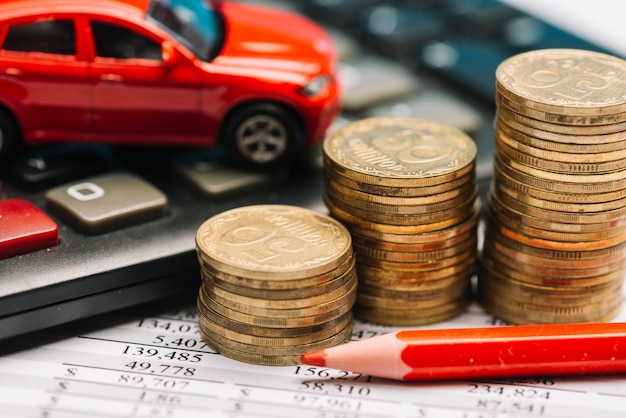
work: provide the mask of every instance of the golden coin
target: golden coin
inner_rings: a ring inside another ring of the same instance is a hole
[[[611,295],[602,303],[586,306],[561,307],[537,305],[521,301],[508,300],[500,294],[494,295],[487,289],[482,289],[479,295],[481,305],[491,314],[513,324],[567,323],[596,322],[602,322],[609,321],[615,317],[621,308],[623,300],[620,291]]]
[[[423,231],[431,231],[439,229],[443,227],[453,225],[457,223],[459,217],[466,217],[471,212],[475,203],[477,192],[473,191],[469,198],[453,207],[448,209],[435,212],[406,214],[402,213],[388,213],[373,211],[373,207],[360,207],[356,206],[354,201],[348,202],[332,198],[324,192],[323,197],[324,201],[332,214],[343,220],[347,219],[342,214],[350,214],[348,219],[355,217],[359,219],[361,223],[368,222],[392,226],[399,226],[412,227],[423,226]]]
[[[507,108],[516,113],[524,115],[530,118],[554,124],[571,125],[600,125],[620,123],[626,121],[626,112],[612,114],[586,115],[558,114],[534,109],[518,102],[513,99],[508,97],[509,93],[504,86],[498,83],[495,99],[495,101],[498,106]]]
[[[247,351],[243,351],[233,347],[227,341],[218,341],[212,338],[214,336],[203,332],[201,327],[201,335],[204,341],[211,347],[226,357],[236,360],[252,364],[271,366],[289,366],[301,364],[301,354],[305,353],[295,353],[290,355],[280,354],[274,355],[270,352],[262,354],[252,353]],[[349,336],[346,340],[340,342],[346,342],[349,340]],[[320,347],[324,349],[329,347]]]
[[[470,276],[459,278],[453,283],[446,287],[422,289],[398,289],[360,284],[359,294],[357,298],[357,303],[374,306],[385,307],[389,306],[393,307],[406,302],[414,302],[422,304],[433,304],[435,307],[443,301],[458,297],[462,294],[469,291]]]
[[[547,160],[565,162],[577,164],[580,163],[599,163],[612,162],[626,158],[626,148],[623,146],[617,150],[611,151],[598,152],[595,145],[591,146],[577,145],[574,152],[567,150],[552,150],[537,146],[531,141],[521,141],[513,137],[503,130],[495,129],[495,137],[497,143],[503,143],[523,153],[527,154]]]
[[[620,122],[609,124],[583,125],[557,124],[534,119],[512,111],[505,107],[499,106],[497,113],[497,117],[503,119],[507,123],[514,120],[516,125],[521,125],[532,129],[536,129],[541,132],[548,132],[563,135],[580,136],[585,137],[603,135],[609,135],[623,132],[626,128],[626,122]],[[580,143],[586,143],[585,138]]]
[[[328,199],[332,199],[337,204],[342,204],[368,211],[371,211],[383,214],[398,215],[421,215],[445,211],[459,206],[474,198],[476,194],[476,186],[461,190],[452,197],[446,196],[446,200],[440,200],[435,196],[430,203],[428,198],[419,197],[417,198],[404,198],[368,195],[355,191],[352,192],[342,191],[333,187],[326,187],[324,191]]]
[[[480,200],[476,199],[471,216],[459,223],[440,230],[404,234],[392,233],[387,233],[351,224],[350,229],[353,239],[370,240],[378,242],[384,242],[397,244],[416,245],[422,245],[424,249],[436,249],[446,246],[446,243],[461,235],[469,233],[474,233],[477,227],[481,206]]]
[[[325,294],[339,288],[353,279],[355,268],[355,260],[352,256],[351,261],[352,268],[343,274],[324,283],[312,286],[306,286],[296,289],[264,289],[248,287],[240,284],[234,284],[229,281],[223,280],[208,272],[202,270],[202,276],[205,281],[208,281],[214,285],[234,294],[238,294],[244,296],[276,300],[284,300],[308,298]]]
[[[296,328],[316,325],[333,320],[340,317],[347,312],[351,310],[356,298],[356,292],[349,296],[349,301],[342,305],[333,309],[321,309],[319,313],[311,316],[296,316],[291,318],[279,317],[268,317],[255,314],[251,314],[239,311],[229,306],[226,306],[216,301],[202,291],[200,291],[199,296],[201,303],[221,315],[229,318],[235,321],[261,327],[288,328]]]
[[[352,312],[348,311],[338,317],[328,321],[313,325],[298,327],[269,327],[246,324],[221,315],[203,304],[198,297],[197,309],[198,314],[203,316],[208,320],[224,327],[244,334],[265,337],[297,337],[312,334],[333,328],[340,324],[344,324],[352,320]]]
[[[353,231],[352,233],[353,249],[357,246],[375,248],[379,250],[406,252],[417,252],[443,250],[470,239],[476,239],[476,228],[473,228],[448,239],[430,242],[431,243],[423,242],[411,243],[382,241],[367,237],[365,238],[358,235]]]
[[[355,258],[351,252],[346,260],[333,270],[322,274],[309,277],[292,280],[274,280],[256,279],[225,273],[211,266],[209,262],[200,261],[201,269],[202,273],[216,278],[223,282],[227,282],[234,286],[239,286],[240,291],[244,292],[248,288],[257,291],[265,290],[275,292],[286,292],[285,295],[289,292],[298,292],[303,288],[313,292],[312,287],[326,286],[331,282],[355,267]],[[272,293],[277,296],[280,293]]]
[[[378,222],[372,222],[359,217],[338,207],[329,201],[325,201],[331,215],[352,227],[357,227],[363,229],[368,229],[383,233],[405,235],[437,231],[451,227],[464,221],[480,207],[480,200],[477,198],[473,203],[472,209],[458,214],[442,221],[423,224],[405,225],[396,225]]]
[[[401,271],[387,270],[365,265],[360,265],[358,271],[358,277],[359,283],[374,285],[379,284],[380,286],[392,288],[425,287],[444,287],[451,281],[456,281],[458,277],[472,276],[476,268],[475,259],[469,257],[469,259],[448,267],[436,270],[422,271]]]
[[[473,164],[476,154],[475,144],[468,135],[457,129],[426,120],[394,118],[369,118],[350,123],[329,136],[323,143],[324,163],[343,175],[357,181],[385,186],[414,187],[418,185],[431,186],[451,181],[463,175],[462,169]]]
[[[606,143],[598,143],[591,145],[557,142],[535,137],[516,130],[512,128],[500,120],[496,119],[494,125],[496,135],[502,134],[521,144],[528,146],[553,152],[575,154],[583,154],[592,157],[600,155],[604,153],[610,153],[622,151],[626,145],[626,140]]]
[[[366,193],[382,196],[409,197],[417,197],[430,196],[445,192],[462,187],[475,179],[473,165],[472,163],[467,170],[463,169],[465,174],[448,182],[430,186],[420,186],[412,187],[404,186],[400,187],[396,186],[384,186],[376,184],[369,184],[346,177],[334,171],[332,166],[326,166],[323,173],[325,181],[333,181],[351,189]]]
[[[422,309],[414,304],[409,308],[391,309],[377,309],[367,305],[355,305],[355,317],[365,321],[387,325],[396,326],[415,326],[434,323],[444,321],[459,315],[465,311],[470,301],[469,295],[465,295],[457,300],[443,304],[439,306]]]
[[[429,260],[422,262],[399,262],[382,260],[371,258],[357,254],[357,263],[361,263],[368,266],[397,271],[431,271],[449,267],[466,261],[475,258],[477,252],[473,251],[467,251],[454,256],[433,260]]]
[[[572,241],[576,242],[589,241],[597,241],[607,239],[618,235],[622,235],[626,233],[625,227],[606,228],[591,232],[581,232],[575,228],[576,224],[557,224],[549,222],[541,222],[536,218],[531,217],[509,210],[505,207],[497,209],[495,204],[488,208],[486,212],[487,218],[493,222],[515,230],[528,236],[555,241]],[[565,227],[572,227],[570,231],[565,230]]]
[[[623,279],[623,275],[626,269],[620,269],[596,276],[582,277],[564,277],[550,276],[544,273],[536,274],[525,271],[520,268],[510,267],[510,259],[499,259],[500,255],[496,253],[492,254],[484,254],[481,260],[479,272],[479,283],[484,280],[490,275],[499,274],[506,278],[528,283],[532,283],[545,286],[591,286]]]
[[[213,282],[209,280],[204,280],[202,286],[206,293],[234,303],[247,305],[251,307],[277,309],[287,309],[291,310],[308,308],[339,299],[354,288],[356,281],[356,271],[354,270],[348,273],[349,277],[341,286],[326,293],[307,297],[301,297],[293,299],[272,299],[257,297],[243,295],[226,290],[218,286]]]
[[[612,247],[597,249],[586,249],[578,251],[572,250],[567,250],[556,248],[545,248],[530,246],[505,235],[497,233],[491,234],[492,224],[488,222],[486,229],[485,236],[491,239],[496,239],[517,251],[523,252],[541,257],[573,261],[578,260],[597,258],[602,258],[616,254],[622,254],[626,247],[626,243],[620,243]]]
[[[576,203],[556,201],[546,199],[546,197],[551,197],[551,193],[544,193],[540,190],[526,189],[524,193],[509,187],[502,182],[498,181],[493,184],[498,196],[505,195],[526,205],[557,212],[567,212],[583,214],[590,214],[620,209],[626,207],[626,198],[619,199],[595,203]]]
[[[541,150],[533,155],[518,150],[506,143],[500,136],[496,135],[495,145],[498,152],[519,163],[534,167],[543,170],[574,174],[588,173],[595,174],[599,174],[619,170],[626,168],[626,163],[624,159],[612,160],[602,162],[598,161],[584,162],[563,162],[558,158],[562,158],[556,153],[548,154],[545,150]],[[569,154],[574,159],[583,160],[579,154]],[[557,159],[557,160],[547,158],[550,157]],[[586,159],[591,158],[586,155]]]
[[[357,257],[366,257],[370,259],[399,262],[420,263],[424,263],[447,258],[468,252],[475,252],[477,245],[477,237],[474,237],[458,244],[450,247],[429,251],[399,251],[383,249],[373,246],[366,246],[355,243],[354,250],[357,254]]]
[[[495,117],[498,122],[509,126],[511,129],[516,130],[526,135],[550,141],[568,144],[574,144],[588,146],[617,142],[624,142],[624,137],[623,132],[618,132],[603,134],[591,134],[585,135],[582,133],[578,135],[574,133],[569,134],[553,132],[520,123],[519,118],[512,118],[501,108],[497,108]]]
[[[431,211],[437,211],[435,204],[445,202],[466,194],[476,188],[475,181],[464,183],[463,187],[452,189],[442,192],[436,194],[420,196],[390,196],[365,192],[360,191],[346,186],[331,179],[327,179],[324,183],[326,190],[331,191],[335,194],[339,195],[343,195],[351,199],[364,201],[386,205],[409,206],[424,206],[431,207]]]
[[[518,181],[538,189],[556,192],[578,194],[604,194],[626,189],[626,179],[620,180],[614,178],[604,182],[583,182],[585,176],[578,176],[583,178],[580,182],[570,183],[563,181],[563,179],[545,179],[537,176],[546,172],[538,170],[530,170],[534,172],[526,173],[512,166],[513,160],[507,158],[496,153],[494,161],[494,167],[508,176]],[[527,169],[529,167],[521,167]],[[574,176],[574,180],[577,180]]]
[[[236,331],[212,321],[204,315],[199,315],[199,321],[204,330],[214,336],[219,336],[227,340],[252,346],[257,346],[271,350],[278,348],[282,348],[289,349],[294,346],[298,346],[316,343],[335,336],[352,323],[352,316],[348,315],[345,320],[329,328],[299,336],[278,336],[274,337],[253,335]]]
[[[351,249],[351,238],[349,232],[341,223],[330,217],[309,209],[283,205],[255,205],[228,210],[210,218],[199,227],[196,237],[196,246],[201,257],[215,268],[230,274],[265,280],[291,280],[319,275],[334,269],[350,257]]]
[[[496,71],[497,90],[508,92],[507,96],[524,107],[561,115],[601,116],[618,114],[626,112],[626,65],[622,59],[609,55],[596,52],[570,49],[544,49],[518,54],[507,59],[500,63]]]
[[[318,316],[327,311],[333,311],[337,309],[341,309],[346,305],[351,305],[354,301],[353,295],[356,293],[357,285],[356,279],[350,283],[350,287],[348,291],[344,291],[340,296],[335,299],[326,301],[317,305],[298,308],[271,308],[248,305],[244,302],[237,302],[215,293],[214,289],[207,286],[203,283],[201,287],[201,292],[211,300],[216,302],[223,306],[229,307],[237,311],[251,315],[263,316],[273,318],[294,318],[301,317]]]
[[[335,346],[350,339],[352,332],[352,321],[348,321],[344,328],[334,335],[323,340],[290,346],[270,346],[244,343],[232,340],[209,329],[204,321],[200,321],[200,329],[204,337],[209,337],[210,341],[217,342],[222,347],[227,347],[246,353],[274,356],[284,355],[287,356],[299,354]]]
[[[626,214],[626,207],[603,211],[598,211],[590,213],[562,212],[551,209],[543,208],[531,205],[528,198],[521,201],[502,193],[494,193],[497,191],[492,189],[491,193],[495,196],[505,205],[512,208],[517,211],[525,214],[546,220],[562,223],[585,224],[615,222],[622,223]]]
[[[494,179],[498,184],[514,190],[523,194],[542,199],[556,202],[584,204],[591,203],[599,203],[612,201],[626,198],[626,189],[619,189],[611,192],[599,193],[570,193],[548,190],[536,187],[522,181],[528,176],[518,175],[516,179],[506,174],[498,165],[494,165]]]

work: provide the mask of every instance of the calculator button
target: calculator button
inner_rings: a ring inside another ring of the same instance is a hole
[[[167,198],[162,192],[152,185],[134,174],[123,172],[116,172],[90,178],[56,187],[46,192],[46,204],[49,209],[64,220],[72,229],[88,234],[98,234],[133,225],[165,216],[167,211]]]
[[[27,155],[14,161],[9,168],[9,174],[14,184],[21,189],[30,191],[43,190],[72,181],[105,172],[105,165],[104,158],[93,150],[78,150],[66,151],[62,148],[56,152],[45,150]]]
[[[276,184],[281,177],[280,173],[261,173],[234,169],[223,165],[214,161],[200,159],[193,161],[178,162],[174,164],[175,170],[179,175],[199,191],[208,197],[217,198],[223,198],[243,191]]]
[[[58,245],[58,226],[47,214],[31,203],[25,200],[18,198],[10,198],[12,199],[0,200],[0,259],[22,254]]]

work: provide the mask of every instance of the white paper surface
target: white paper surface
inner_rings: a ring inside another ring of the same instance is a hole
[[[177,306],[147,307],[82,321],[76,324],[0,342],[0,417],[28,417],[232,417],[312,418],[395,417],[508,418],[512,417],[623,418],[626,414],[626,380],[625,376],[582,378],[548,377],[500,380],[423,383],[396,382],[342,371],[306,366],[275,367],[251,365],[223,357],[204,345],[199,335],[194,304]],[[431,325],[426,328],[491,326],[500,324],[474,304],[466,313],[449,321]],[[356,321],[353,340],[366,338],[396,329]],[[623,312],[615,321],[626,321],[626,316]]]

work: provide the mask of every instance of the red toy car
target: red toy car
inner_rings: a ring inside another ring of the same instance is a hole
[[[305,146],[319,143],[339,110],[338,88],[334,70],[337,57],[332,41],[323,30],[305,18],[291,13],[236,2],[199,0],[3,0],[0,5],[0,157],[6,158],[20,146],[58,142],[77,142],[225,146],[238,161],[257,167],[274,167],[286,164]]]

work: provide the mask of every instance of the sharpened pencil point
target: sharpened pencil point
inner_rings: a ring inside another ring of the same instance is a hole
[[[326,354],[324,350],[319,350],[307,353],[301,355],[301,363],[303,364],[316,366],[325,367],[326,365]]]

